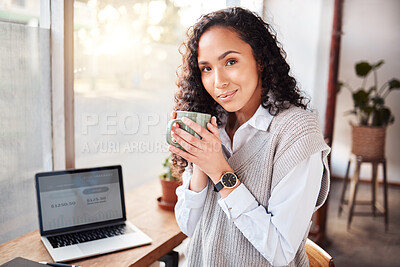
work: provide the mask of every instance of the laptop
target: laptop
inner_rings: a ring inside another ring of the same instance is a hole
[[[67,261],[106,253],[152,243],[152,239],[131,223],[126,220],[123,183],[121,166],[102,167],[70,170],[40,173],[35,174],[35,178],[41,239],[54,261],[59,262]]]

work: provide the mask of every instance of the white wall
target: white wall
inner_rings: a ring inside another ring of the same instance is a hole
[[[344,2],[343,32],[340,57],[339,80],[347,82],[354,86],[361,86],[361,80],[354,74],[354,63],[364,59],[374,63],[383,58],[386,63],[378,70],[378,87],[388,80],[394,77],[400,79],[400,1],[396,0],[353,0]],[[352,116],[343,116],[344,112],[352,108],[351,94],[346,90],[342,90],[337,98],[336,113],[332,152],[332,175],[344,177],[348,158],[350,154],[351,138],[351,132],[348,121],[353,119]],[[390,94],[386,101],[386,105],[390,107],[395,117],[395,122],[387,128],[386,155],[388,163],[388,181],[400,183],[400,104],[400,91],[395,91]],[[361,171],[361,177],[369,178],[371,174],[370,164],[365,164]],[[378,170],[381,177],[381,169]]]
[[[277,33],[278,40],[283,44],[284,49],[287,53],[287,60],[291,67],[292,73],[299,83],[301,89],[306,91],[312,99],[312,107],[318,110],[320,124],[323,130],[326,104],[330,46],[332,26],[334,0],[306,0],[302,1],[288,0],[265,0],[266,8],[265,20],[271,24]],[[400,9],[400,0],[353,0],[344,2],[343,11],[343,34],[341,42],[341,48],[339,72],[339,80],[345,81],[358,86],[360,81],[354,75],[354,63],[361,60],[367,60],[375,62],[383,58],[386,63],[379,71],[379,84],[393,77],[400,78],[400,17],[398,13]],[[352,108],[352,103],[349,92],[343,90],[337,97],[336,111],[332,152],[332,176],[344,177],[350,150],[351,134],[349,124],[350,116],[343,116],[344,112]],[[388,179],[393,182],[400,183],[400,104],[400,91],[395,91],[387,98],[386,102],[396,117],[395,123],[389,126],[387,133],[386,153],[388,162]],[[361,172],[361,177],[366,178],[370,177],[370,167],[366,163]]]
[[[300,89],[306,91],[310,98],[312,107],[318,111],[320,124],[323,130],[326,103],[329,66],[330,39],[331,33],[333,13],[333,0],[326,1],[322,0],[304,0],[300,1],[290,0],[265,0],[266,9],[265,20],[272,26],[277,33],[277,37],[287,54],[287,60],[291,68],[292,75],[297,79]]]

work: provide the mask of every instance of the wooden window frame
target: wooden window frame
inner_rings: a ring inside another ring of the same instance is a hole
[[[40,27],[50,29],[51,55],[51,96],[52,154],[53,170],[71,169],[75,168],[74,115],[74,77],[73,66],[74,62],[73,39],[73,24],[74,4],[74,0],[41,0],[41,6]]]

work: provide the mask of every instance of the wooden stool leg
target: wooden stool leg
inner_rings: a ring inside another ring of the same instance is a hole
[[[340,216],[343,209],[343,207],[345,200],[345,193],[346,191],[349,178],[349,173],[351,162],[351,158],[348,162],[348,163],[345,176],[344,179],[342,191],[340,200],[339,207],[338,216]]]
[[[384,197],[384,201],[385,219],[385,231],[389,230],[388,229],[388,196],[387,179],[387,175],[386,162],[386,158],[383,162],[383,181]]]
[[[348,219],[347,228],[348,230],[350,227],[350,225],[352,220],[356,198],[357,191],[359,179],[360,170],[361,162],[361,161],[358,157],[356,160],[356,166],[355,171],[353,177],[351,181],[350,193],[349,202],[349,207],[350,207]]]
[[[377,196],[378,183],[377,174],[377,167],[378,163],[374,162],[372,162],[372,179],[371,183],[372,193],[372,209],[373,215],[375,218],[376,214]]]

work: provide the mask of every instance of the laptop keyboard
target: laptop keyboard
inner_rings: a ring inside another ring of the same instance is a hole
[[[91,230],[74,233],[60,235],[48,237],[49,241],[54,248],[58,248],[76,244],[83,243],[95,240],[121,235],[126,233],[127,229],[125,224],[119,224],[121,225],[110,226],[104,227]]]

